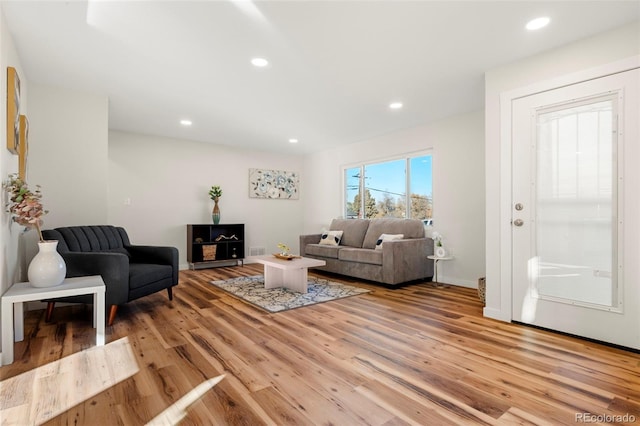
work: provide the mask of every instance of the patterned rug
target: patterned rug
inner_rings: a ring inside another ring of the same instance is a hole
[[[308,293],[300,293],[284,288],[264,289],[264,276],[258,275],[249,277],[241,277],[227,280],[211,281],[212,284],[243,300],[273,313],[279,312],[361,294],[369,292],[369,290],[338,283],[315,277],[308,277]]]

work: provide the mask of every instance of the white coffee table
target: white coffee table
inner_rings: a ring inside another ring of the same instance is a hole
[[[252,261],[264,265],[264,274],[265,288],[269,289],[271,288],[284,287],[298,292],[305,293],[308,291],[308,267],[317,267],[326,265],[325,261],[310,258],[300,257],[289,260],[279,259],[272,255],[263,255],[261,256],[251,256],[244,260],[248,262]]]
[[[15,341],[22,341],[24,337],[24,303],[30,301],[37,301],[46,299],[89,294],[93,294],[93,325],[96,329],[96,346],[102,346],[105,342],[105,285],[101,276],[92,276],[69,278],[65,279],[62,284],[53,287],[41,288],[31,286],[29,282],[23,282],[12,285],[1,297],[2,321],[2,365],[12,364],[14,357],[14,330],[15,332]]]

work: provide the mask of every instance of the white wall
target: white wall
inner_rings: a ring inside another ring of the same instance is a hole
[[[171,245],[179,248],[181,268],[187,268],[186,245],[186,224],[212,223],[211,214],[213,203],[209,198],[208,191],[212,185],[220,185],[223,191],[219,204],[221,211],[221,223],[245,223],[246,255],[251,247],[264,247],[267,253],[275,251],[280,241],[295,248],[302,229],[304,201],[314,199],[305,191],[304,182],[308,179],[300,156],[268,153],[213,144],[171,139],[112,131],[109,135],[109,194],[108,223],[125,227],[133,244]],[[261,199],[249,198],[249,168],[273,169],[299,172],[302,178],[300,200]]]
[[[7,144],[6,139],[7,126],[6,119],[6,98],[7,88],[6,69],[10,66],[15,68],[21,81],[21,91],[20,114],[27,114],[27,105],[28,85],[26,76],[20,63],[20,59],[6,24],[5,18],[0,5],[0,85],[2,95],[0,99],[0,179],[3,183],[10,173],[18,173],[18,155],[14,155],[6,149]],[[2,208],[0,212],[0,294],[4,293],[13,283],[20,279],[20,264],[24,263],[20,255],[23,251],[23,243],[21,235],[24,228],[13,223],[10,214],[6,212],[4,206],[8,200],[6,192],[2,191]]]
[[[444,241],[455,257],[453,261],[441,262],[439,266],[439,279],[444,282],[464,286],[477,287],[477,279],[484,276],[485,207],[484,202],[484,116],[482,111],[477,111],[379,137],[359,143],[317,153],[305,159],[305,192],[314,196],[305,204],[304,223],[305,233],[316,233],[328,226],[332,218],[343,215],[342,204],[343,196],[342,167],[357,162],[368,162],[431,149],[433,156],[434,227],[444,236]]]
[[[18,155],[11,154],[6,148],[6,98],[7,88],[6,69],[10,66],[15,67],[21,82],[21,92],[20,113],[28,115],[27,105],[28,91],[27,77],[22,68],[19,56],[15,48],[13,40],[8,30],[1,3],[0,6],[0,93],[4,94],[0,98],[0,181],[4,182],[10,173],[18,173]],[[2,191],[0,215],[0,294],[4,293],[13,283],[21,280],[21,265],[25,264],[23,231],[24,227],[16,225],[11,219],[10,214],[6,212],[4,207],[8,199],[6,193]]]
[[[506,263],[510,262],[510,256],[501,257],[502,246],[501,241],[510,237],[509,229],[501,220],[501,211],[510,211],[510,199],[501,199],[501,194],[508,193],[512,182],[501,178],[501,170],[511,167],[509,158],[503,158],[504,147],[500,135],[500,94],[529,85],[631,57],[640,53],[640,24],[636,22],[611,31],[558,48],[487,72],[485,76],[485,99],[486,145],[485,152],[486,174],[486,233],[491,237],[486,240],[486,263],[487,285],[485,315],[490,317],[507,321],[511,319],[511,302],[507,294],[506,288],[511,286],[511,282],[502,282],[501,272]]]
[[[107,216],[108,169],[107,164],[108,136],[108,97],[40,85],[32,83],[30,87],[29,136],[30,141],[27,168],[27,179],[29,183],[42,185],[43,204],[49,212],[44,218],[44,228],[72,225],[101,224],[106,222]]]

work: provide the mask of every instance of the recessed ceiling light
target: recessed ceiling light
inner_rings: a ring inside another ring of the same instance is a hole
[[[537,30],[542,28],[548,25],[550,21],[550,17],[539,17],[529,21],[526,25],[526,29],[529,30]]]
[[[296,144],[294,143],[298,143],[298,139],[292,138],[290,140],[289,138],[289,143]]]
[[[267,59],[258,57],[251,59],[252,66],[253,65],[257,67],[266,67],[269,63]]]
[[[392,102],[394,103],[390,103],[389,106],[390,109],[401,109],[403,106],[404,105],[400,102]]]
[[[192,125],[192,121],[191,120],[183,119],[181,121],[180,119],[180,124],[184,126],[190,126]]]

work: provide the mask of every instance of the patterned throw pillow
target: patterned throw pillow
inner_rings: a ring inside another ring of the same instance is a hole
[[[404,234],[382,234],[379,238],[376,243],[375,249],[377,250],[381,250],[384,242],[387,241],[397,240],[402,239],[404,238]]]
[[[343,231],[337,231],[323,231],[319,244],[324,245],[338,246],[342,238]]]

